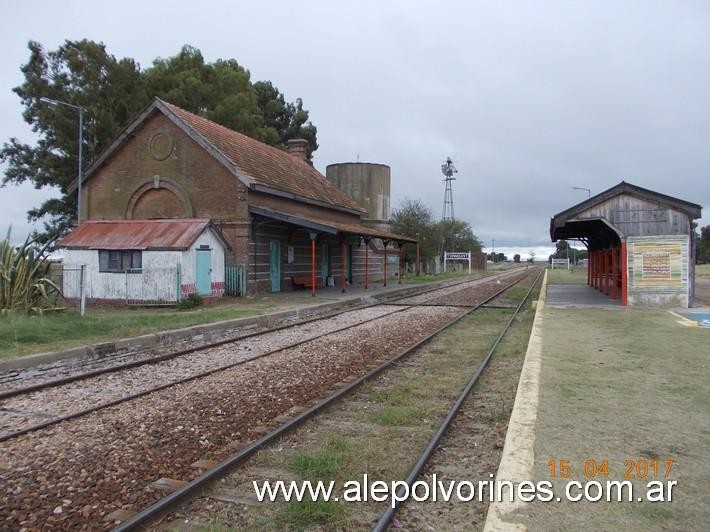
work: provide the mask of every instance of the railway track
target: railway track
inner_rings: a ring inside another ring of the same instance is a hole
[[[339,313],[335,316],[314,319],[288,327],[278,327],[273,330],[244,335],[236,339],[222,340],[181,352],[102,369],[98,371],[35,384],[0,394],[0,442],[39,430],[150,394],[178,384],[190,382],[305,343],[407,310],[413,305],[392,306],[385,304],[375,304],[359,309]],[[446,294],[464,287],[475,290],[482,280],[475,280],[441,288],[428,290],[416,297],[439,300],[442,292]],[[156,385],[156,374],[160,382]],[[516,277],[522,272],[515,272]]]
[[[351,309],[340,310],[322,315],[301,319],[297,321],[287,320],[283,324],[225,336],[215,341],[199,343],[178,350],[168,349],[166,353],[154,354],[155,349],[141,350],[115,354],[95,359],[76,362],[65,366],[60,363],[51,365],[38,372],[27,373],[23,376],[17,371],[10,371],[0,375],[0,401],[13,397],[45,389],[145,365],[158,363],[213,348],[303,325],[329,319],[352,311],[410,300],[413,296],[403,296],[388,300],[367,304]],[[484,277],[471,280],[455,281],[439,287],[425,289],[417,293],[414,297],[425,299],[434,293],[443,295],[458,290],[462,286],[474,286],[488,278]],[[490,277],[494,278],[519,273],[513,270]]]
[[[524,297],[516,307],[483,359],[470,378],[432,437],[417,459],[415,463],[404,480],[408,488],[401,487],[400,500],[405,489],[409,492],[413,484],[421,475],[437,449],[442,439],[456,418],[465,402],[469,399],[471,392],[489,363],[502,339],[506,334],[528,299],[543,272],[540,272]],[[389,505],[380,515],[372,530],[376,532],[382,532],[388,529],[396,513],[406,503]]]
[[[126,531],[147,527],[162,516],[178,507],[181,502],[206,489],[209,484],[248,459],[257,452],[272,444],[326,408],[349,394],[364,383],[373,379],[385,370],[402,361],[441,332],[454,325],[470,314],[498,297],[507,290],[528,276],[524,275],[498,289],[494,293],[455,317],[415,344],[405,349],[392,358],[383,362],[355,381],[340,389],[290,420],[239,451],[145,510],[133,516],[117,526],[116,531]],[[539,278],[538,274],[529,291],[528,295]],[[505,332],[501,332],[495,344],[496,346]],[[508,323],[515,318],[517,310]],[[486,361],[491,358],[489,353]],[[524,300],[518,308],[522,307]]]
[[[0,507],[0,518],[20,526],[45,526],[68,528],[99,522],[114,510],[129,506],[138,508],[157,498],[157,488],[133,492],[129,488],[147,484],[167,471],[177,478],[194,477],[193,457],[208,454],[219,461],[230,448],[247,445],[263,432],[266,425],[300,411],[309,412],[322,403],[324,392],[338,387],[337,398],[364,380],[362,376],[393,363],[389,355],[403,345],[420,345],[435,333],[491,299],[508,287],[496,285],[495,280],[488,279],[478,283],[478,300],[471,308],[410,306],[380,309],[384,314],[287,345],[257,357],[188,378],[182,383],[170,382],[86,411],[75,412],[69,417],[36,424],[29,433],[11,435],[3,442],[0,475],[5,490]],[[228,390],[235,383],[243,384],[244,389]],[[120,446],[128,446],[132,452],[122,454]],[[418,332],[410,330],[413,322],[420,324]],[[111,372],[103,378],[115,377],[121,373]],[[517,273],[513,283],[524,277]],[[36,508],[37,500],[42,501],[42,508]],[[188,416],[179,408],[189,408]],[[284,427],[299,423],[291,420]],[[88,470],[87,464],[100,471]]]

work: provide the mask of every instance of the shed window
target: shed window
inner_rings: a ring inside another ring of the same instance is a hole
[[[138,250],[99,250],[99,272],[117,272],[121,273],[133,270],[140,270],[142,267],[142,251]]]

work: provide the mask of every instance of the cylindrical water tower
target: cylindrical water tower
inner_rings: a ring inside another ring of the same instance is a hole
[[[384,164],[351,162],[349,163],[339,163],[328,165],[326,169],[326,177],[342,191],[348,195],[357,203],[367,210],[367,218],[362,221],[385,230],[389,230],[390,207],[390,167]]]

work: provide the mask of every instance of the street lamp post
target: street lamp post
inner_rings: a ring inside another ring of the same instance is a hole
[[[588,195],[588,200],[591,196],[591,191],[589,188],[573,186],[572,189],[578,190],[587,191]]]
[[[79,135],[78,156],[77,197],[77,223],[80,224],[81,220],[81,213],[82,183],[83,171],[82,173],[83,137],[83,114],[84,110],[82,107],[66,102],[45,97],[41,97],[40,101],[54,107],[63,105],[78,111],[79,119]]]

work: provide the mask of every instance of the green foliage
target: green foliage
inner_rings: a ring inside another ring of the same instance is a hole
[[[309,142],[308,157],[317,149],[316,128],[311,122],[300,98],[289,104],[282,93],[268,81],[252,83],[249,72],[233,59],[206,62],[199,50],[185,45],[175,57],[156,59],[151,67],[144,69],[132,58],[117,58],[107,52],[104,44],[84,39],[79,41],[66,41],[55,51],[46,51],[39,42],[29,41],[30,58],[21,68],[25,81],[14,89],[24,107],[23,118],[40,137],[34,147],[11,137],[0,150],[0,160],[6,167],[2,185],[30,182],[37,188],[52,186],[59,188],[62,197],[50,199],[28,212],[29,221],[45,221],[45,231],[39,235],[39,242],[49,241],[67,232],[76,213],[76,194],[68,194],[68,188],[78,175],[78,118],[75,110],[62,106],[55,108],[39,101],[42,96],[84,107],[83,154],[84,169],[155,96],[271,145],[284,148],[289,138],[306,138]]]
[[[185,298],[181,299],[177,304],[177,308],[181,310],[187,310],[203,305],[203,299],[199,294],[194,293]]]
[[[414,424],[421,421],[422,412],[421,409],[410,406],[397,406],[374,412],[369,415],[369,419],[374,423],[384,426],[402,426]]]
[[[588,258],[588,253],[586,249],[581,249],[572,247],[567,240],[558,240],[556,243],[556,252],[548,258],[548,262],[553,258],[565,259],[569,258],[571,263],[575,263],[580,260]]]
[[[697,243],[696,262],[701,263],[710,263],[710,225],[701,228],[699,238],[697,239]]]
[[[338,529],[335,527],[345,519],[345,511],[342,505],[333,501],[324,501],[320,499],[313,501],[308,497],[301,501],[291,500],[286,504],[283,517],[284,524],[290,529],[300,530],[304,530],[318,524],[326,526],[330,529]]]
[[[49,306],[52,296],[60,293],[59,287],[47,277],[49,265],[46,259],[45,251],[47,246],[40,247],[28,238],[22,246],[14,246],[11,242],[9,229],[5,240],[0,240],[0,314],[14,313],[27,314],[33,313],[40,314]]]
[[[441,220],[436,226],[436,232],[442,245],[442,251],[470,251],[477,253],[481,251],[481,243],[474,234],[469,223],[458,220]]]
[[[401,202],[399,207],[393,211],[391,219],[392,232],[419,239],[420,245],[420,253],[422,260],[428,260],[442,255],[444,250],[449,251],[467,251],[480,252],[481,244],[468,223],[460,220],[434,222],[431,209],[419,200],[406,199]],[[409,246],[405,250],[405,260],[415,260],[416,250]]]
[[[333,436],[326,441],[323,447],[313,452],[303,451],[296,451],[290,460],[290,469],[298,474],[303,478],[317,480],[330,480],[347,476],[351,471],[353,464],[352,447],[349,441],[339,436]]]
[[[513,257],[513,262],[515,263],[519,263],[521,262],[521,258],[520,254],[515,254]]]
[[[506,255],[504,253],[498,252],[500,253],[488,253],[487,256],[487,260],[489,260],[497,263],[500,262],[504,262],[508,260]]]

